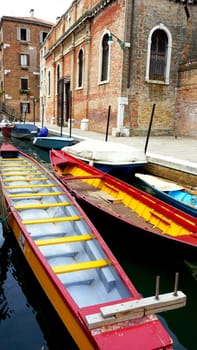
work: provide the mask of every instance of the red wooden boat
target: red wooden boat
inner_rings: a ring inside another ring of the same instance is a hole
[[[95,224],[94,219],[98,212],[102,212],[105,216],[99,220],[106,223],[105,219],[113,218],[113,225],[118,227],[120,232],[129,232],[129,235],[134,237],[134,233],[141,237],[143,232],[144,236],[152,236],[161,238],[164,241],[176,242],[179,247],[191,247],[196,253],[197,243],[197,219],[182,211],[118,179],[93,167],[65,152],[61,150],[57,151],[51,150],[50,155],[51,161],[55,174],[70,191],[74,194],[81,205],[84,203],[89,207],[93,207],[91,219]],[[108,223],[108,232],[110,227]],[[99,231],[101,229],[99,224]]]
[[[11,133],[14,126],[14,125],[8,123],[1,127],[2,135],[3,137],[7,139],[11,138]]]
[[[173,293],[162,294],[156,293],[156,297],[143,298],[133,285],[100,235],[76,201],[60,182],[46,169],[34,159],[9,144],[3,144],[0,149],[0,180],[5,209],[5,216],[23,254],[47,296],[56,310],[59,316],[80,349],[85,350],[124,350],[153,350],[172,350],[172,340],[167,332],[154,313],[185,306],[186,296],[175,288]]]

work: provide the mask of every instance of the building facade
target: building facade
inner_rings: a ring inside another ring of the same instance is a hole
[[[40,120],[40,106],[39,102],[40,90],[40,46],[43,42],[46,36],[52,27],[52,23],[46,22],[36,18],[34,16],[33,10],[31,10],[31,17],[18,17],[2,16],[0,24],[0,98],[1,106],[4,106],[3,111],[5,111],[19,119],[30,121]]]
[[[195,100],[197,99],[197,86],[196,79],[191,77],[196,74],[195,64],[197,56],[197,0],[74,0],[71,6],[59,19],[47,37],[41,49],[41,94],[40,98],[44,121],[66,125],[71,118],[75,127],[80,127],[82,121],[86,121],[89,129],[105,133],[108,119],[110,131],[116,135],[124,134],[135,135],[146,134],[149,126],[151,113],[155,104],[155,108],[152,129],[152,133],[170,135],[193,135],[197,132],[197,108]],[[187,92],[183,102],[181,97]],[[188,103],[192,103],[192,107],[188,107]],[[192,91],[192,95],[187,91]]]

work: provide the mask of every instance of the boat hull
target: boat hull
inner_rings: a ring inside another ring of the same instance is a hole
[[[97,140],[82,140],[79,144],[69,147],[63,147],[62,150],[89,164],[102,171],[109,173],[119,173],[123,175],[126,175],[134,169],[142,167],[146,162],[146,156],[136,148],[127,146],[119,143],[106,142]]]
[[[150,189],[153,194],[162,200],[179,209],[197,218],[197,190],[190,190],[186,188],[182,185],[166,179],[163,179],[159,177],[147,174],[143,174],[137,173],[136,175],[141,183],[145,185],[145,190]],[[159,190],[159,183],[163,184],[164,190]],[[151,184],[149,181],[150,178]],[[169,182],[169,187],[168,185]]]
[[[11,131],[11,136],[15,138],[29,140],[33,139],[37,134],[39,132],[39,128],[36,126],[32,124],[25,123],[23,124],[15,124]]]
[[[40,136],[33,138],[33,145],[41,148],[49,150],[50,149],[55,149],[57,150],[62,148],[66,146],[70,146],[74,144],[75,142],[75,140],[73,138],[57,136],[58,137],[54,136],[48,137],[49,136],[39,137]]]
[[[177,247],[179,246],[181,250],[186,248],[195,251],[197,247],[197,220],[183,212],[136,188],[108,174],[102,172],[92,167],[64,152],[60,151],[51,151],[50,153],[52,166],[57,176],[78,200],[81,205],[91,208],[92,214],[91,219],[96,222],[95,217],[97,213],[105,214],[107,220],[112,220],[114,228],[121,231],[121,224],[127,233],[132,237],[139,236],[143,233],[144,236],[150,236],[170,243],[174,242]],[[99,230],[102,232],[101,225],[106,225],[100,216]]]

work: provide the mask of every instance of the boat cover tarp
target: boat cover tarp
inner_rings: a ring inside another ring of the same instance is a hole
[[[74,156],[83,160],[98,162],[105,164],[119,164],[142,163],[146,163],[146,157],[143,151],[136,148],[119,143],[113,142],[107,142],[98,140],[94,140],[86,140],[82,141],[75,145],[67,147],[63,147],[62,150]]]

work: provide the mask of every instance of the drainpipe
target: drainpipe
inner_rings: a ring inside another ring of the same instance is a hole
[[[132,0],[131,11],[131,18],[130,35],[130,45],[129,52],[128,65],[128,69],[127,84],[127,88],[130,88],[131,78],[131,69],[132,53],[132,49],[133,39],[132,41],[133,33],[134,17],[135,1],[136,0]]]

